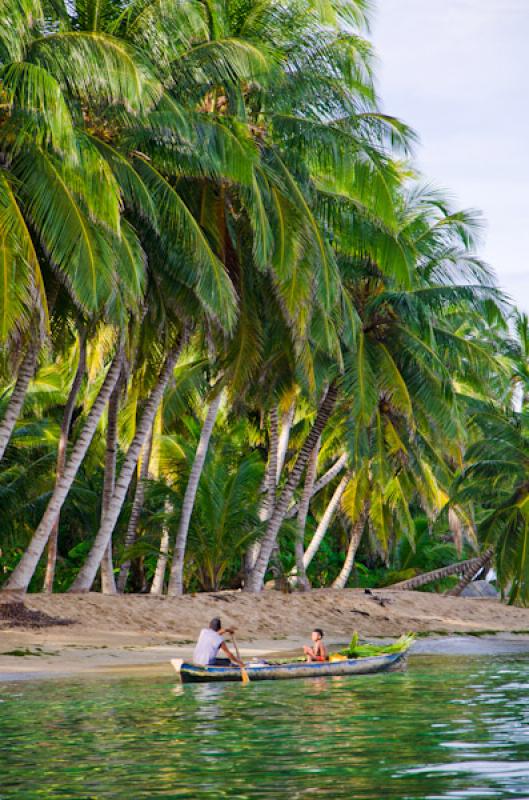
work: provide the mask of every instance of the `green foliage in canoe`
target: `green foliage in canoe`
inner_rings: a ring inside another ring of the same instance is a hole
[[[371,643],[360,644],[358,633],[355,631],[349,645],[346,649],[339,651],[340,655],[346,656],[348,658],[355,658],[375,656],[401,653],[407,651],[412,644],[415,638],[415,634],[411,633],[402,636],[392,644],[386,645],[369,644]]]

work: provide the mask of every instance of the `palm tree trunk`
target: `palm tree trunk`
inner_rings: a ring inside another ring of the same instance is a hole
[[[295,402],[292,402],[286,413],[282,414],[281,423],[277,453],[277,460],[275,478],[275,486],[279,484],[287,453],[291,430],[295,414]]]
[[[56,484],[45,512],[36,530],[28,547],[4,588],[8,590],[26,591],[51,533],[54,524],[72,485],[93,437],[100,419],[121,372],[122,356],[122,350],[120,349],[109,370],[97,397],[93,404],[79,437],[75,443],[61,478]]]
[[[326,486],[343,470],[347,463],[347,454],[343,453],[337,460],[324,474],[320,479],[315,482],[313,493],[313,496]]]
[[[478,557],[444,567],[430,572],[415,576],[415,577],[387,587],[388,589],[407,590],[413,590],[453,575],[463,574],[477,566],[482,569],[483,563],[483,556]]]
[[[339,505],[346,488],[351,478],[351,472],[347,472],[342,478],[335,490],[330,500],[311,541],[304,555],[303,562],[305,569],[307,569],[318,550]]]
[[[260,522],[267,522],[272,514],[274,509],[276,496],[276,480],[278,459],[279,437],[279,421],[277,408],[274,404],[269,414],[270,422],[270,435],[268,461],[266,468],[262,489],[264,497],[259,510],[259,518]],[[245,565],[246,578],[254,567],[258,557],[260,549],[260,542],[257,540],[250,545],[246,554]]]
[[[66,463],[67,450],[73,414],[82,382],[86,369],[86,332],[82,331],[79,337],[79,357],[77,367],[64,410],[60,431],[56,465],[56,483],[61,479]],[[44,593],[51,593],[53,589],[57,556],[59,521],[60,515],[58,515],[48,541],[47,563],[43,588]]]
[[[275,503],[275,491],[280,482],[281,476],[285,462],[290,438],[290,434],[295,414],[295,402],[292,402],[287,411],[282,415],[277,454],[277,461],[275,475],[275,480],[273,488],[274,492],[274,505]],[[270,560],[270,566],[275,583],[276,590],[280,590],[282,586],[282,572],[279,542],[276,537]],[[273,507],[269,514],[269,519],[273,511]]]
[[[40,348],[40,340],[36,337],[30,344],[21,363],[18,371],[16,383],[10,398],[3,418],[0,424],[0,460],[2,459],[16,423],[21,412],[30,382],[34,375],[35,369]]]
[[[345,588],[353,567],[356,554],[364,529],[368,512],[368,506],[366,502],[359,518],[353,527],[349,544],[344,564],[339,574],[333,583],[331,588],[340,589]]]
[[[130,517],[125,538],[124,546],[125,554],[133,546],[136,540],[138,524],[143,507],[145,492],[145,485],[149,475],[149,466],[151,457],[153,437],[153,430],[151,429],[147,440],[143,448],[143,457],[137,480],[133,503]],[[124,593],[131,565],[131,560],[129,556],[126,556],[125,560],[121,565],[117,583],[118,592]]]
[[[110,398],[108,405],[104,478],[103,494],[100,521],[102,522],[110,507],[113,493],[115,488],[118,432],[118,422],[122,376],[121,376]],[[113,567],[112,548],[112,542],[110,541],[105,551],[101,564],[101,590],[103,594],[113,595],[117,593]]]
[[[170,539],[168,526],[164,524],[162,531],[159,553],[155,573],[149,594],[160,596],[163,594],[163,590],[166,570],[168,560],[169,546]],[[173,510],[170,505],[166,500],[165,508],[165,512],[169,513]]]
[[[317,464],[320,446],[320,440],[318,440],[312,452],[307,466],[307,470],[303,492],[300,500],[297,521],[297,528],[295,546],[296,578],[296,584],[299,589],[306,591],[310,589],[310,584],[307,577],[304,562],[304,544],[306,523],[311,499],[313,495],[317,472]]]
[[[139,423],[116,482],[108,513],[104,517],[92,547],[86,560],[70,588],[70,592],[88,592],[92,585],[105,551],[111,540],[112,534],[121,511],[140,452],[151,429],[160,403],[167,385],[172,377],[175,365],[181,350],[181,344],[169,352],[157,383],[149,397]]]
[[[189,477],[184,496],[179,526],[176,537],[173,559],[168,588],[168,596],[174,596],[183,594],[183,572],[185,552],[189,527],[199,483],[208,449],[211,436],[223,396],[223,392],[219,391],[210,403],[202,429],[194,460]]]
[[[485,567],[489,565],[494,554],[494,547],[489,547],[480,557],[475,560],[475,564],[464,570],[462,578],[458,585],[445,593],[448,596],[460,596],[463,591],[472,581],[479,572]]]
[[[261,522],[267,521],[273,512],[275,504],[277,480],[276,478],[279,460],[279,420],[277,408],[275,405],[270,412],[270,441],[269,460],[265,476],[265,496],[259,512],[259,518]]]
[[[347,454],[343,453],[337,460],[322,476],[320,479],[315,482],[312,493],[311,499],[333,480],[344,468],[347,463]],[[286,517],[288,519],[294,518],[299,512],[299,506],[295,504],[290,507]]]
[[[327,391],[320,405],[314,424],[299,453],[295,464],[276,504],[274,512],[269,521],[266,533],[262,541],[259,555],[254,568],[250,574],[245,589],[249,591],[258,592],[262,590],[265,576],[271,554],[280,528],[284,520],[296,489],[300,481],[313,449],[330,417],[337,399],[337,388],[333,383]]]

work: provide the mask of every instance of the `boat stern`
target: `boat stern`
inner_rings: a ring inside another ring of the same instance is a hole
[[[171,659],[171,663],[176,672],[182,681],[181,668],[183,663],[184,663],[183,659],[177,658],[173,659]]]

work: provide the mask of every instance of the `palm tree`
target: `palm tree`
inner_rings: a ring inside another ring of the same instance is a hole
[[[0,192],[3,211],[0,222],[4,272],[10,292],[2,292],[2,329],[32,339],[19,369],[16,385],[0,428],[0,451],[2,455],[21,409],[34,370],[43,332],[48,327],[48,306],[45,287],[50,266],[76,307],[93,319],[124,297],[116,285],[138,283],[140,259],[130,230],[120,229],[120,191],[106,163],[88,140],[78,109],[103,102],[122,103],[137,111],[149,107],[154,89],[151,78],[109,37],[81,33],[71,37],[64,27],[67,15],[64,7],[59,29],[39,0],[21,4],[9,0],[4,10],[9,24],[3,28],[0,46],[0,92],[6,101],[0,124],[1,159],[0,168]],[[33,318],[37,319],[37,331],[31,328]],[[13,272],[7,281],[8,262]],[[58,466],[61,472],[62,454]],[[49,580],[53,561],[53,546]]]
[[[266,532],[262,539],[258,557],[254,566],[248,577],[247,590],[257,592],[262,590],[266,572],[279,530],[285,519],[295,491],[299,484],[310,457],[331,415],[337,396],[337,389],[335,384],[331,384],[325,392],[320,402],[314,423],[304,443],[297,456],[296,461],[281,492],[267,526]]]
[[[295,570],[296,586],[303,590],[307,590],[309,586],[305,565],[305,551],[304,544],[306,523],[311,499],[314,493],[317,474],[318,457],[320,450],[320,442],[317,442],[313,450],[308,463],[304,485],[299,504],[299,509],[297,515],[297,529],[295,547],[295,555],[296,565]]]
[[[101,521],[107,513],[110,507],[115,487],[118,440],[118,419],[122,389],[121,384],[122,379],[120,375],[108,402],[107,413],[106,438],[103,491],[101,506]],[[104,594],[116,594],[116,587],[113,568],[112,546],[110,542],[101,561],[101,589]]]
[[[179,521],[169,591],[177,594],[187,585],[218,587],[225,576],[235,582],[241,542],[252,549],[246,588],[260,592],[287,520],[297,514],[296,561],[300,580],[322,537],[330,538],[338,508],[352,531],[336,586],[347,584],[362,531],[368,526],[386,558],[397,536],[413,537],[411,506],[424,508],[433,520],[449,502],[448,487],[479,427],[468,400],[490,385],[506,404],[526,373],[513,367],[512,348],[487,268],[473,254],[477,224],[473,214],[452,211],[439,194],[420,186],[400,159],[414,138],[403,123],[379,113],[372,79],[370,46],[364,40],[366,2],[301,0],[297,3],[184,2],[81,0],[41,5],[40,0],[4,0],[7,27],[0,32],[0,97],[6,100],[0,121],[0,270],[11,289],[0,298],[1,364],[19,366],[0,431],[0,458],[22,411],[37,361],[62,363],[61,330],[75,319],[88,330],[88,377],[80,420],[73,426],[69,459],[66,446],[81,363],[66,404],[53,493],[40,525],[7,586],[26,589],[106,407],[108,411],[106,454],[94,443],[89,456],[105,467],[100,529],[72,589],[87,592],[101,564],[103,591],[113,591],[112,537],[140,456],[163,396],[164,433],[182,432],[184,411],[169,383],[200,376],[200,400],[208,399],[207,410],[192,413],[202,429],[193,439],[192,467],[167,501],[155,590],[161,592],[170,544],[166,523]],[[251,448],[260,448],[259,467],[240,468],[250,484],[266,461],[261,493],[244,495],[250,526],[228,504],[243,495],[238,466],[229,465],[215,495],[210,478],[227,451],[216,447],[224,396],[231,420],[245,419],[252,429]],[[118,380],[125,359],[131,371],[122,387],[121,443],[128,439],[120,474],[116,479]],[[137,534],[144,482],[140,470],[122,574]],[[237,529],[232,538],[208,516],[207,493]],[[175,362],[184,327],[191,337],[192,359]],[[315,541],[304,553],[308,513],[320,522]],[[124,435],[129,410],[138,405],[138,425]],[[502,330],[501,365],[494,356],[495,326]],[[101,335],[111,342],[101,357],[94,355]],[[94,379],[98,362],[102,373],[114,355],[106,380]],[[51,349],[43,348],[50,316],[51,304]],[[43,494],[54,477],[43,469]],[[469,485],[479,485],[477,469],[468,473]],[[201,546],[208,552],[201,565],[196,558]],[[221,375],[212,393],[211,377]]]
[[[231,581],[240,578],[241,563],[248,544],[259,532],[258,504],[260,483],[263,475],[263,465],[259,452],[248,453],[246,447],[240,448],[235,444],[240,434],[241,423],[236,423],[232,426],[218,430],[207,456],[196,495],[193,516],[190,523],[186,553],[186,582],[188,586],[196,586],[205,591],[218,590],[229,572]],[[171,514],[167,521],[178,524],[179,514]],[[171,501],[175,507],[181,498],[175,496]],[[243,435],[242,444],[247,441]]]
[[[165,246],[174,250],[175,234],[179,240],[179,252],[190,247],[195,253],[194,263],[203,266],[200,279],[195,279],[196,292],[204,294],[210,307],[216,311],[229,309],[233,302],[228,278],[219,273],[215,257],[180,196],[155,168],[136,154],[138,172],[129,166],[129,161],[108,143],[109,128],[101,118],[95,101],[103,99],[124,103],[129,115],[148,110],[162,95],[162,86],[145,62],[134,58],[129,45],[121,44],[109,33],[99,31],[97,10],[100,4],[95,3],[80,10],[58,6],[62,32],[48,31],[42,14],[46,46],[37,38],[34,46],[31,38],[41,31],[29,30],[27,59],[33,56],[50,71],[59,93],[61,82],[68,86],[69,94],[61,103],[61,113],[68,123],[69,103],[84,102],[84,120],[88,135],[83,131],[77,144],[72,122],[73,155],[59,163],[53,154],[30,142],[27,157],[14,159],[14,179],[22,179],[32,224],[42,235],[42,243],[56,268],[68,268],[68,282],[79,294],[75,296],[91,312],[102,298],[114,315],[127,316],[127,298],[117,295],[110,282],[114,265],[119,266],[120,285],[136,296],[142,291],[142,284],[135,274],[144,255],[130,226],[120,221],[119,208],[121,191],[133,211],[148,216],[155,233],[163,221]],[[77,82],[70,80],[67,60],[82,56],[89,63]],[[95,228],[91,220],[97,212],[106,229]],[[60,227],[60,213],[65,215],[70,228]],[[58,191],[52,183],[49,190],[43,189],[45,180],[59,184]],[[31,173],[23,170],[30,161],[37,164]],[[206,269],[212,269],[215,274],[204,280]],[[101,190],[102,182],[107,182],[109,191]],[[47,223],[53,213],[55,228]],[[107,231],[111,231],[115,242],[108,240]],[[76,194],[82,191],[80,206]],[[17,386],[16,399],[22,394]]]
[[[200,65],[205,74],[205,82],[197,87],[176,84],[171,93],[181,102],[194,90],[196,102],[201,102],[200,135],[207,138],[210,151],[219,159],[219,148],[222,144],[222,173],[232,180],[218,188],[211,167],[208,181],[202,180],[198,187],[201,208],[213,211],[204,221],[207,230],[218,242],[218,257],[228,267],[240,294],[248,289],[250,282],[241,264],[255,262],[257,269],[271,271],[272,290],[276,293],[309,369],[308,322],[315,301],[324,313],[329,309],[336,291],[336,273],[332,251],[310,206],[314,187],[307,169],[311,157],[317,165],[328,164],[340,141],[340,155],[349,139],[336,125],[327,127],[325,153],[318,144],[312,153],[307,135],[301,148],[292,148],[292,120],[287,118],[284,98],[290,92],[296,97],[307,73],[296,25],[302,22],[301,14],[296,19],[278,18],[278,9],[264,3],[255,15],[234,14],[229,4],[218,4],[210,13],[205,43],[182,53],[178,65],[186,71],[189,63],[194,64],[200,48]],[[357,90],[361,76],[356,61],[360,47],[356,39],[344,47],[336,30],[319,50],[322,72],[331,73],[339,62],[346,82],[349,68],[355,73],[350,88]],[[230,230],[246,231],[252,243],[252,253],[241,253],[241,243],[230,235]],[[274,52],[291,61],[281,75],[269,58]],[[234,129],[227,124],[235,111],[248,131],[238,127],[239,137],[234,139]],[[324,111],[313,109],[312,138],[319,125],[324,128]],[[364,146],[373,156],[377,152],[377,171],[384,165],[384,160],[366,135]],[[339,87],[334,86],[329,96],[329,75],[321,77],[330,108]],[[322,34],[316,16],[303,24],[311,35]],[[268,83],[269,73],[283,82],[282,91],[271,90]],[[228,52],[233,59],[231,76],[227,74],[222,56]],[[148,156],[159,161],[162,155],[158,141]],[[238,170],[228,155],[237,153]],[[353,94],[351,90],[349,110],[354,111]],[[361,149],[362,138],[356,136],[356,146]],[[269,140],[262,138],[265,131],[269,131]],[[291,50],[296,36],[297,51]],[[294,124],[303,125],[301,116]],[[260,152],[253,145],[257,138]],[[366,98],[371,92],[366,84]],[[218,60],[210,62],[213,53]],[[318,81],[313,71],[311,80]]]
[[[168,589],[169,596],[175,596],[183,593],[183,573],[185,552],[190,523],[200,479],[204,465],[213,428],[222,402],[223,392],[218,389],[208,406],[207,411],[190,473],[183,500],[179,525],[176,538]]]
[[[168,352],[156,383],[149,396],[117,479],[107,514],[103,517],[100,528],[87,558],[71,587],[70,592],[86,592],[90,590],[106,550],[109,545],[114,528],[122,508],[137,461],[149,433],[152,429],[157,412],[165,390],[173,374],[174,368],[180,354],[183,342],[182,337]]]
[[[464,468],[454,487],[454,501],[473,502],[478,516],[478,535],[486,554],[490,555],[489,547],[493,547],[495,555],[494,561],[499,584],[504,591],[508,592],[510,602],[525,606],[529,601],[529,591],[527,561],[528,528],[527,523],[527,499],[529,495],[527,480],[528,453],[527,420],[525,412],[505,411],[488,403],[475,401],[471,422],[477,433],[476,440],[466,451]]]
[[[314,556],[317,552],[342,499],[344,493],[352,477],[352,473],[348,471],[341,479],[337,485],[314,534],[309,546],[305,552],[303,558],[303,566],[305,570],[308,568]]]
[[[345,561],[339,574],[333,582],[332,587],[336,589],[341,589],[345,588],[350,576],[353,567],[356,554],[364,529],[366,523],[368,512],[368,504],[366,503],[362,509],[358,518],[354,524],[351,531],[349,544],[347,550]]]
[[[66,464],[67,448],[72,422],[73,415],[86,368],[86,350],[87,346],[86,331],[80,331],[78,361],[68,397],[64,409],[61,425],[59,443],[57,452],[56,473],[56,481],[60,480]],[[53,590],[53,586],[57,553],[57,545],[59,526],[59,515],[55,522],[48,543],[48,558],[43,590],[50,594]]]
[[[132,507],[124,543],[125,554],[127,554],[136,541],[138,523],[143,507],[146,480],[148,480],[150,473],[150,466],[153,443],[154,430],[150,430],[137,464],[137,478]],[[125,559],[121,564],[117,583],[117,587],[120,592],[124,592],[129,574],[131,564],[131,560],[129,556],[125,555]]]
[[[101,417],[118,380],[122,367],[122,351],[120,347],[111,365],[88,415],[81,433],[75,443],[62,475],[56,483],[45,512],[27,548],[4,588],[8,590],[26,591],[50,536],[58,516],[90,444]]]
[[[7,407],[0,423],[0,460],[2,459],[16,423],[21,412],[29,385],[35,371],[40,343],[37,337],[33,342],[29,344],[26,352],[17,372],[17,378]]]

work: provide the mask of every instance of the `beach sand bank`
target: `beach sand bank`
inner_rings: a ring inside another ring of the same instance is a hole
[[[427,639],[420,637],[415,647],[415,653],[446,652],[468,654],[529,651],[529,610],[509,607],[495,600],[445,597],[437,594],[378,590],[369,596],[361,590],[316,590],[307,594],[286,594],[270,591],[255,595],[238,592],[225,592],[191,595],[175,598],[130,595],[110,597],[95,593],[84,595],[27,595],[24,599],[26,608],[73,623],[32,628],[0,619],[0,680],[68,676],[129,671],[171,674],[170,658],[189,658],[198,632],[214,616],[221,616],[224,625],[236,626],[239,646],[244,657],[293,652],[307,641],[314,626],[323,627],[328,645],[346,643],[356,629],[362,637],[395,637],[409,631],[430,635]]]

